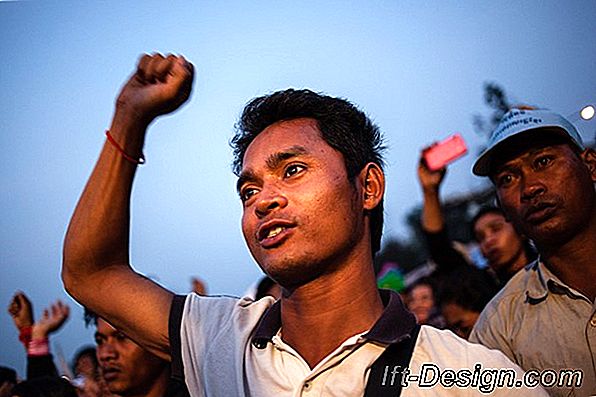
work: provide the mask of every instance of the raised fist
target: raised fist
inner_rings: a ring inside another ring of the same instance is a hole
[[[8,310],[18,330],[28,327],[33,325],[33,314],[32,305],[30,301],[26,295],[22,291],[17,291],[13,297],[9,305]]]
[[[117,100],[117,106],[118,110],[131,113],[130,116],[137,118],[148,124],[158,116],[172,112],[178,108],[189,98],[192,88],[194,68],[184,57],[170,54],[166,56],[156,53],[151,55],[146,54],[140,58],[136,71],[122,88]]]

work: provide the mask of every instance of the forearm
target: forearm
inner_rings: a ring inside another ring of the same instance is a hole
[[[423,204],[421,218],[422,227],[426,232],[435,233],[444,229],[445,224],[440,201],[438,187],[435,189],[423,189]]]
[[[96,165],[73,214],[64,243],[62,276],[66,290],[77,300],[151,352],[163,358],[169,358],[168,316],[173,294],[152,281],[136,273],[130,266],[129,257],[130,203],[132,186],[137,166],[135,159],[141,156],[147,126],[158,116],[172,112],[178,108],[188,99],[192,88],[193,68],[182,56],[142,55],[137,65],[137,69],[125,84],[119,94],[114,118],[110,130],[114,142],[107,141],[104,145]]]
[[[111,143],[106,140],[96,165],[78,203],[68,228],[65,239],[63,256],[63,276],[66,288],[76,295],[76,290],[71,290],[83,280],[88,279],[90,275],[111,265],[128,265],[129,261],[130,197],[137,165],[126,159]],[[131,157],[142,153],[146,124],[133,114],[122,109],[117,109],[110,130],[112,137]]]

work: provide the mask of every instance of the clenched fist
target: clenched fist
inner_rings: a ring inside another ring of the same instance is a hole
[[[117,111],[123,111],[147,125],[158,116],[172,112],[178,108],[189,98],[192,88],[194,68],[184,57],[170,54],[165,57],[161,54],[143,55],[138,63],[137,69],[121,90],[117,100]]]

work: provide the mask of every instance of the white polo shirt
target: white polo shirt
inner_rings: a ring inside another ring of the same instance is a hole
[[[363,396],[371,366],[383,352],[388,344],[397,342],[409,336],[415,324],[414,316],[404,307],[397,293],[380,290],[385,307],[382,316],[368,332],[350,337],[313,368],[290,346],[280,338],[281,318],[281,304],[268,296],[256,302],[249,298],[207,297],[194,294],[174,297],[170,316],[170,337],[173,376],[185,381],[192,397],[207,396],[225,397],[242,396]],[[484,368],[511,368],[520,379],[524,372],[500,352],[467,342],[449,332],[422,325],[409,366],[411,374],[420,374],[424,364],[437,367],[429,374],[446,369],[473,369],[478,362]],[[485,395],[477,388],[442,387],[439,383],[432,387],[422,387],[415,381],[402,390],[402,396],[466,396]],[[497,389],[492,394],[499,396],[548,396],[542,389]],[[386,381],[390,382],[391,372],[387,371]]]

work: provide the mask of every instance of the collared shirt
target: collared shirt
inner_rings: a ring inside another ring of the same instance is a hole
[[[202,297],[195,294],[175,297],[170,315],[170,338],[173,376],[184,379],[192,396],[363,396],[371,366],[388,345],[408,337],[414,325],[413,315],[405,309],[398,295],[387,291],[380,291],[385,308],[380,318],[369,331],[351,336],[313,368],[289,345],[280,337],[281,321],[281,305],[268,296],[256,302],[247,298]],[[451,333],[422,325],[410,363],[411,374],[419,374],[423,363],[431,363],[439,369],[472,369],[479,362],[486,368],[512,368],[520,378],[523,372],[500,352],[487,349],[483,346],[469,343]],[[412,382],[402,393],[404,397],[436,395],[441,396],[484,395],[479,389],[435,386],[431,388],[421,388]],[[494,395],[547,396],[542,389],[496,389]]]
[[[580,369],[584,372],[582,389],[554,387],[546,390],[554,396],[587,396],[596,394],[596,305],[581,293],[566,285],[553,275],[543,263],[536,261],[517,273],[485,308],[471,333],[470,340],[501,351],[525,370],[536,369],[543,370]]]

